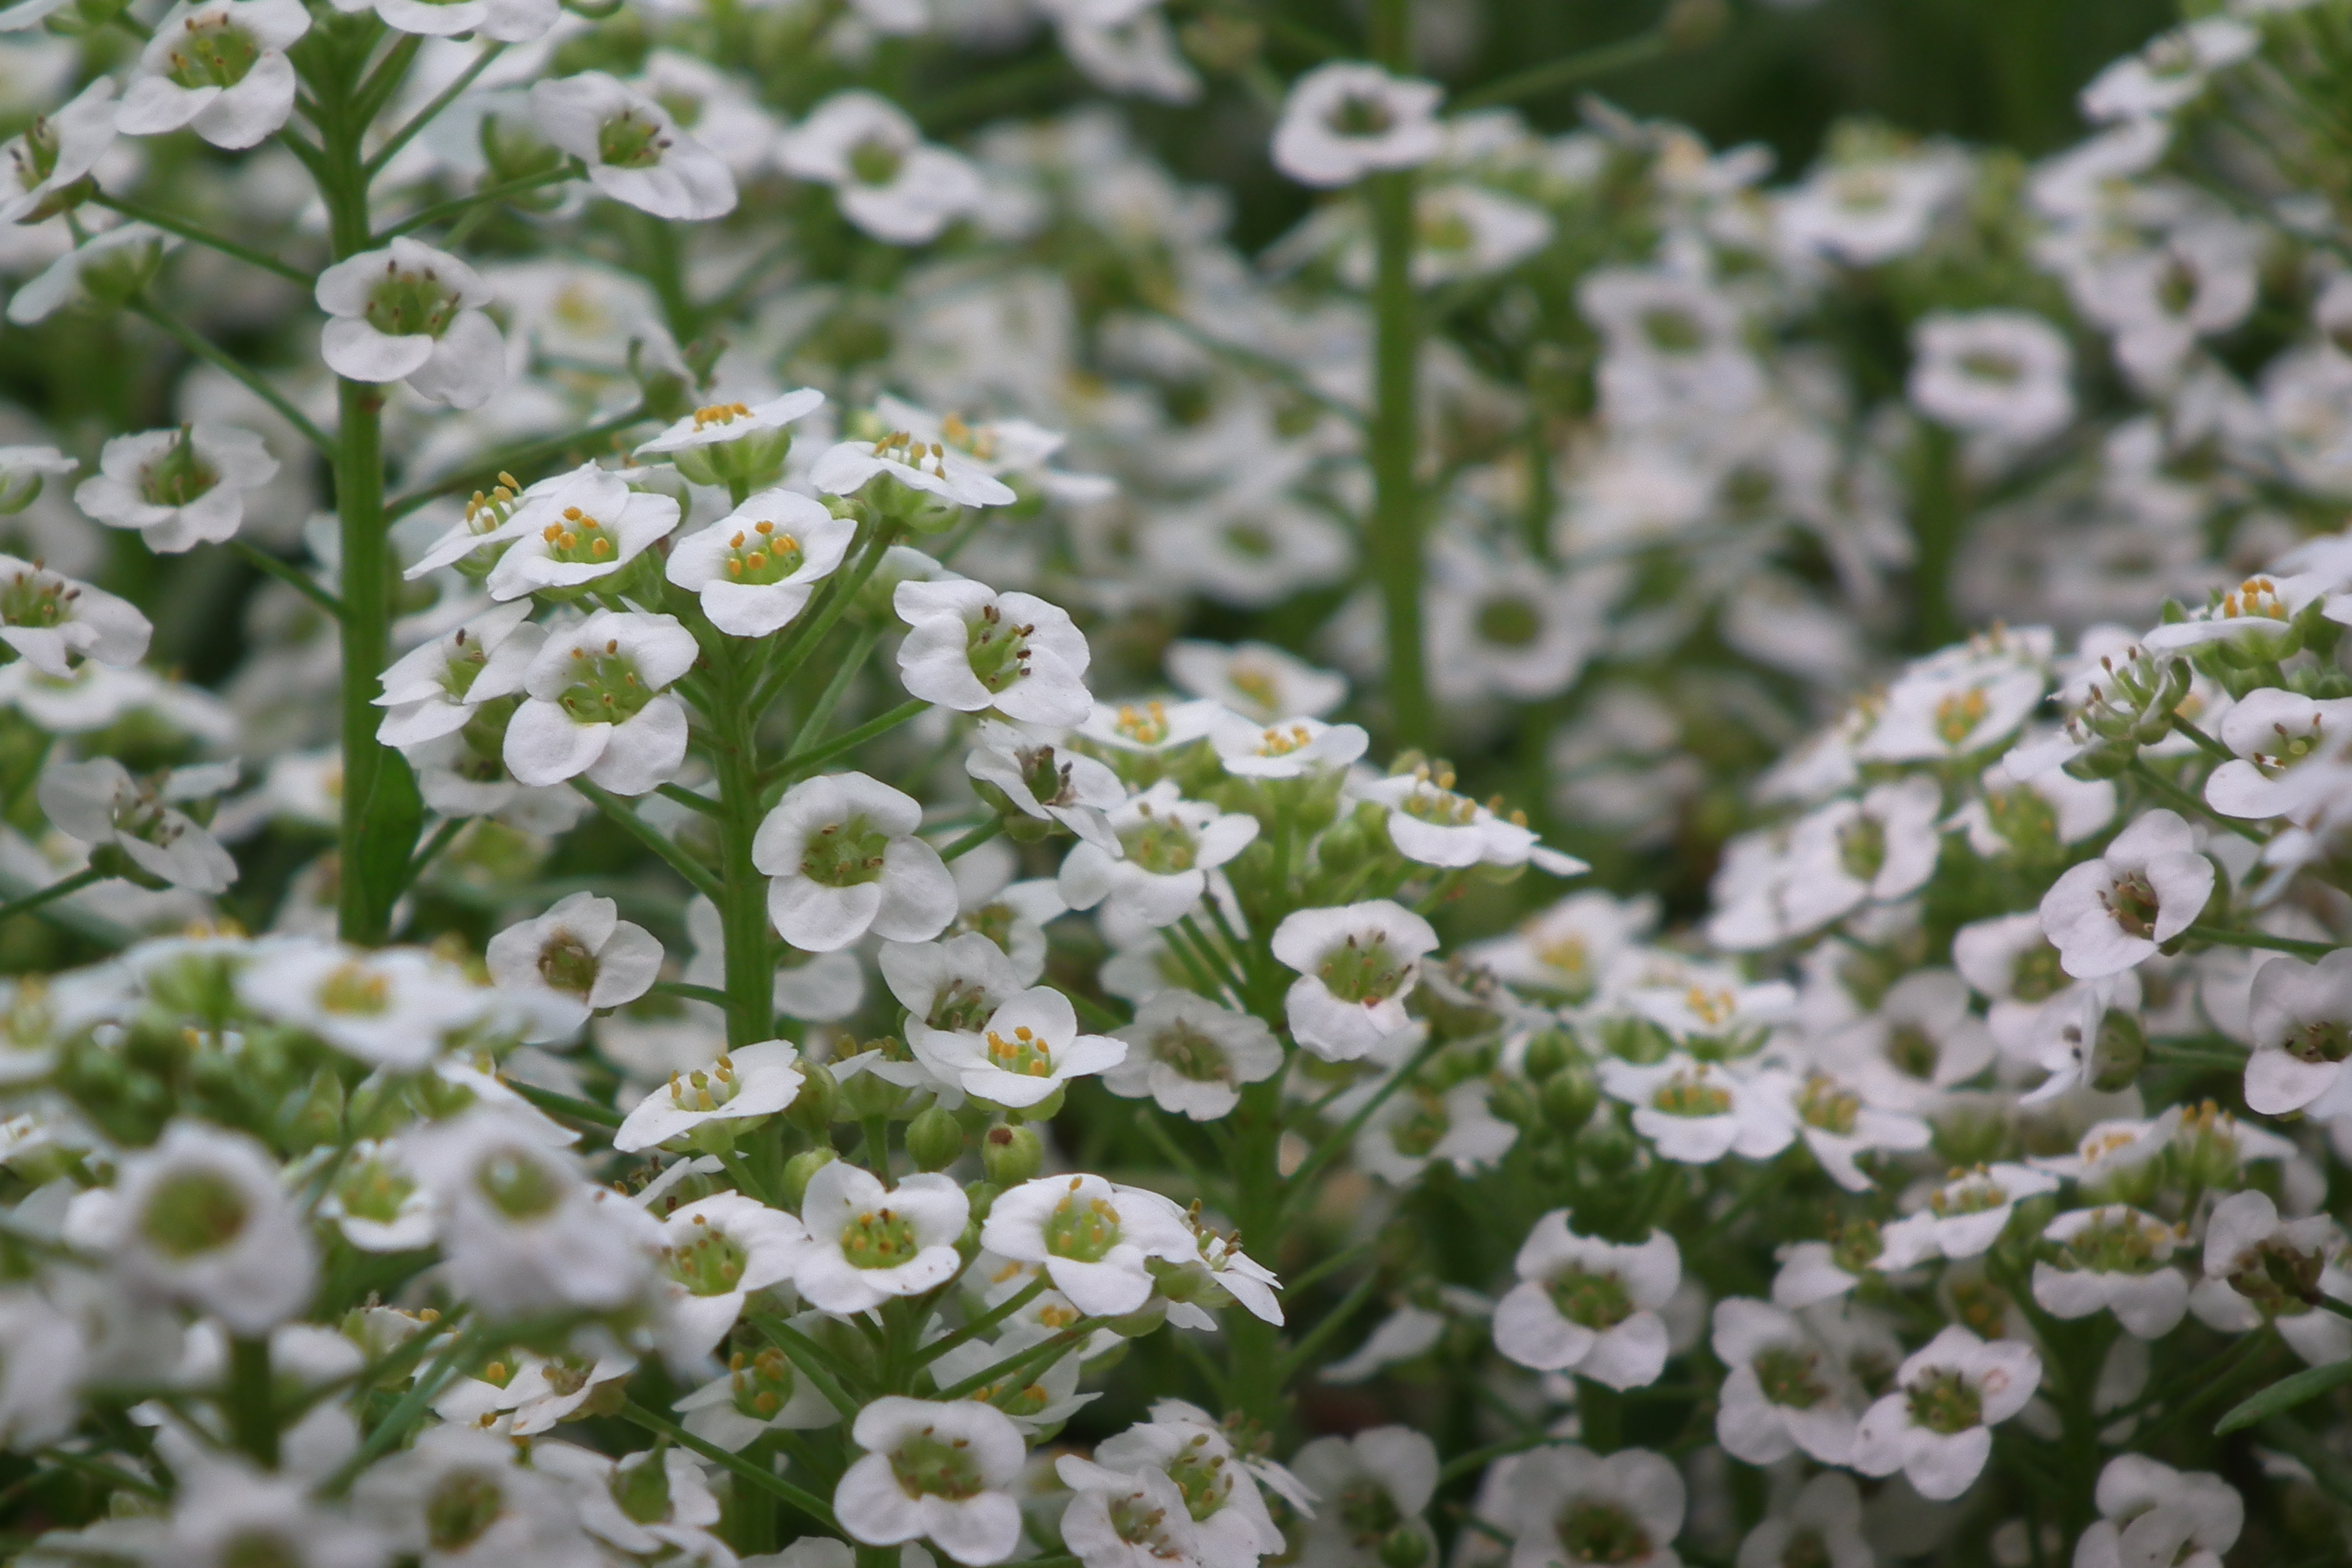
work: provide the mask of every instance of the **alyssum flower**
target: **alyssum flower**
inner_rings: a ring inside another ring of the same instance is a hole
[[[329,367],[346,378],[373,384],[404,380],[418,395],[464,410],[480,406],[506,381],[505,344],[498,329],[482,309],[492,294],[474,269],[454,256],[400,236],[383,248],[362,252],[324,269],[314,286],[314,299],[331,318],[321,333],[320,352]]]
[[[923,942],[938,935],[958,912],[954,881],[936,850],[914,836],[922,810],[912,798],[864,774],[851,773],[810,778],[793,786],[761,822],[751,850],[754,866],[771,878],[768,906],[772,921],[785,941],[805,952],[828,952],[847,946],[869,931],[894,942]]]
[[[505,764],[520,783],[532,786],[553,784],[580,776],[622,795],[644,795],[674,775],[684,758],[688,732],[684,706],[666,689],[689,669],[699,653],[692,636],[675,618],[663,615],[598,610],[565,635],[551,636],[526,669],[522,685],[528,696],[509,722],[502,747]]]

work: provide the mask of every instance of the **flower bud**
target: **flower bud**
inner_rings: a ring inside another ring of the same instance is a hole
[[[1381,1568],[1423,1568],[1431,1559],[1431,1543],[1425,1535],[1412,1524],[1407,1523],[1391,1530],[1379,1540],[1377,1553]]]
[[[1574,1148],[1594,1169],[1606,1175],[1622,1172],[1631,1164],[1639,1147],[1631,1132],[1614,1115],[1592,1121],[1575,1135]]]
[[[783,1114],[789,1121],[810,1136],[822,1138],[831,1123],[839,1097],[839,1083],[825,1065],[803,1059],[795,1065],[803,1076],[802,1085]]]
[[[1041,1170],[1044,1152],[1041,1139],[1034,1127],[1026,1124],[1001,1123],[991,1127],[983,1140],[982,1163],[989,1181],[1003,1188],[1010,1188],[1033,1178]]]
[[[919,1112],[908,1125],[905,1134],[906,1149],[919,1169],[925,1172],[942,1171],[961,1156],[966,1145],[965,1132],[954,1115],[935,1104]]]
[[[821,1145],[816,1148],[802,1152],[786,1162],[783,1172],[781,1196],[784,1207],[796,1213],[801,1206],[807,1185],[816,1172],[838,1157],[830,1145]]]
[[[1581,1060],[1582,1053],[1567,1030],[1555,1026],[1539,1030],[1528,1039],[1524,1055],[1523,1068],[1528,1078],[1539,1083],[1569,1065]]]
[[[1496,1117],[1523,1131],[1533,1131],[1543,1117],[1535,1094],[1527,1084],[1515,1079],[1502,1078],[1490,1089],[1487,1099],[1488,1109]]]
[[[1591,1068],[1580,1060],[1565,1064],[1542,1084],[1539,1093],[1541,1114],[1553,1129],[1563,1134],[1574,1134],[1590,1121],[1599,1102],[1598,1083]]]
[[[2135,1014],[2110,1007],[2101,1020],[2092,1051],[2089,1076],[2094,1088],[2104,1092],[2116,1092],[2135,1082],[2147,1058],[2146,1036]]]

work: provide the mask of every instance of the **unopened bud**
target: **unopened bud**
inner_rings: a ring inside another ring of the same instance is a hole
[[[907,1126],[905,1136],[906,1149],[919,1169],[927,1173],[944,1170],[962,1155],[966,1142],[965,1132],[954,1115],[935,1104],[919,1112]]]
[[[1580,1060],[1582,1053],[1568,1031],[1555,1026],[1540,1030],[1529,1038],[1524,1054],[1523,1068],[1528,1078],[1539,1083],[1570,1064]]]
[[[2093,1088],[2104,1092],[2117,1092],[2136,1082],[2147,1056],[2147,1037],[2137,1016],[2133,1013],[2110,1007],[2102,1018],[2092,1050],[2089,1075]]]
[[[816,1172],[837,1158],[835,1151],[827,1144],[794,1154],[784,1165],[781,1195],[784,1208],[797,1212],[801,1206],[808,1184]]]
[[[1423,1568],[1431,1559],[1431,1543],[1425,1535],[1413,1524],[1409,1523],[1397,1527],[1380,1539],[1377,1553],[1381,1568]]]
[[[1540,1091],[1540,1108],[1544,1120],[1555,1130],[1563,1134],[1574,1134],[1591,1121],[1600,1100],[1597,1081],[1590,1068],[1580,1060],[1565,1064],[1542,1084]]]
[[[1034,1178],[1042,1167],[1044,1152],[1041,1138],[1033,1125],[1001,1123],[990,1128],[982,1142],[982,1164],[989,1180],[1003,1188],[1010,1188]]]
[[[786,1120],[810,1136],[822,1138],[829,1128],[839,1097],[838,1082],[826,1066],[803,1059],[797,1064],[803,1081],[784,1113]]]

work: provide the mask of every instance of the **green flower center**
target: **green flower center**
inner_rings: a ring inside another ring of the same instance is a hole
[[[1808,1410],[1830,1396],[1831,1389],[1816,1375],[1819,1359],[1817,1352],[1789,1346],[1770,1346],[1757,1356],[1751,1364],[1764,1395],[1773,1405]]]
[[[1226,1455],[1210,1453],[1206,1436],[1195,1436],[1167,1467],[1167,1473],[1186,1500],[1188,1510],[1195,1522],[1205,1521],[1222,1510],[1228,1500],[1234,1483]]]
[[[2028,787],[1987,793],[1985,799],[1987,813],[1995,832],[2013,848],[2055,845],[2057,835],[2057,819],[2055,809],[2040,793]]]
[[[985,1052],[992,1066],[1016,1076],[1037,1078],[1052,1077],[1054,1070],[1051,1044],[1025,1025],[1013,1028],[1009,1037],[994,1029],[987,1030],[984,1037]]]
[[[1590,1272],[1580,1264],[1572,1263],[1546,1282],[1546,1290],[1557,1310],[1568,1321],[1595,1331],[1605,1331],[1629,1319],[1635,1310],[1622,1279],[1613,1271]]]
[[[618,542],[600,520],[575,507],[566,507],[559,520],[545,526],[540,532],[551,559],[568,564],[600,565],[615,562]]]
[[[1667,307],[1656,307],[1645,310],[1640,315],[1639,323],[1643,336],[1654,349],[1668,354],[1689,354],[1696,353],[1706,344],[1706,333],[1702,323],[1690,312]]]
[[[1858,815],[1839,828],[1837,834],[1841,864],[1847,875],[1858,881],[1868,883],[1874,879],[1885,866],[1887,849],[1885,826],[1879,820],[1865,815]]]
[[[149,1197],[141,1219],[141,1232],[157,1249],[175,1258],[190,1258],[227,1247],[242,1234],[252,1214],[246,1194],[226,1175],[196,1169],[179,1173]]]
[[[1361,1548],[1370,1548],[1404,1521],[1391,1496],[1379,1484],[1364,1480],[1344,1489],[1338,1501],[1339,1517],[1347,1527],[1353,1543]]]
[[[1907,1410],[1914,1423],[1937,1434],[1949,1436],[1977,1426],[1981,1424],[1981,1402],[1979,1394],[1957,1371],[1932,1371],[1908,1386],[1906,1391]]]
[[[2013,963],[2010,989],[2016,999],[2028,1002],[2045,1001],[2070,983],[2063,971],[2058,952],[2045,938],[2037,936],[2032,948],[2018,955]]]
[[[1352,94],[1344,98],[1330,110],[1327,122],[1330,129],[1341,135],[1355,137],[1370,137],[1383,134],[1394,127],[1394,118],[1386,102],[1380,96]]]
[[[844,888],[878,881],[884,871],[888,836],[871,826],[868,819],[859,815],[845,822],[827,825],[808,839],[800,863],[803,874],[821,885]]]
[[[261,44],[246,29],[223,15],[191,16],[184,22],[182,34],[169,53],[171,79],[184,89],[233,88],[245,79],[263,54]]]
[[[976,1458],[970,1453],[966,1438],[940,1439],[928,1426],[923,1432],[905,1439],[889,1456],[892,1471],[901,1488],[911,1497],[940,1497],[958,1501],[976,1496],[985,1489]]]
[[[656,695],[639,678],[633,658],[621,652],[616,639],[608,641],[601,652],[576,647],[572,650],[573,680],[557,699],[558,705],[576,722],[584,724],[601,722],[618,724],[636,716]]]
[[[1490,644],[1521,649],[1535,643],[1543,629],[1543,616],[1531,602],[1518,596],[1499,596],[1485,600],[1478,607],[1475,622],[1479,639]]]
[[[1031,655],[1027,640],[1036,632],[1034,625],[1008,624],[996,605],[984,605],[978,619],[968,624],[967,655],[971,671],[990,693],[1001,694],[1027,675]]]
[[[913,1222],[886,1207],[859,1215],[842,1229],[840,1239],[845,1258],[853,1267],[863,1268],[887,1268],[898,1267],[911,1260],[921,1249]]]
[[[2150,938],[2161,902],[2144,873],[2133,870],[2117,879],[2109,889],[2100,891],[2099,900],[2119,928],[2127,935],[2138,939]]]
[[[609,1482],[609,1493],[625,1516],[638,1524],[654,1524],[667,1521],[673,1510],[667,1468],[662,1452],[641,1454],[635,1461],[616,1468]]]
[[[962,1032],[976,1030],[994,1013],[997,1004],[981,984],[958,978],[950,980],[938,991],[924,1022],[932,1029]]]
[[[1399,806],[1407,816],[1442,826],[1463,826],[1471,825],[1476,818],[1477,804],[1443,785],[1424,782],[1405,796]]]
[[[584,997],[592,991],[600,971],[597,957],[575,936],[567,931],[560,931],[543,945],[536,963],[537,973],[551,988]]]
[[[1828,1237],[1833,1264],[1846,1273],[1858,1275],[1881,1255],[1882,1247],[1879,1225],[1866,1218],[1858,1218],[1840,1226]]]
[[[669,143],[657,123],[634,108],[602,124],[598,135],[598,160],[606,166],[628,169],[641,169],[657,165]]]
[[[396,1219],[415,1188],[415,1184],[396,1168],[378,1158],[370,1158],[350,1166],[336,1184],[336,1199],[345,1216],[386,1225]]]
[[[797,541],[792,534],[779,531],[772,521],[760,521],[750,531],[739,531],[730,537],[725,566],[729,581],[751,585],[769,585],[782,581],[798,570],[805,557]]]
[[[1395,994],[1405,979],[1411,965],[1390,952],[1384,935],[1375,932],[1368,940],[1350,933],[1342,943],[1328,951],[1316,971],[1317,975],[1335,998],[1349,1003],[1381,1002]]]
[[[1163,1539],[1166,1510],[1150,1506],[1145,1500],[1129,1493],[1110,1498],[1107,1507],[1109,1522],[1119,1539],[1129,1544],[1147,1548],[1153,1556],[1173,1560],[1188,1555],[1168,1545]]]
[[[1191,1082],[1234,1082],[1233,1068],[1223,1047],[1204,1034],[1182,1025],[1175,1025],[1162,1030],[1151,1042],[1152,1059],[1165,1065],[1180,1077]]]
[[[1851,1135],[1855,1127],[1861,1104],[1859,1098],[1822,1074],[1811,1074],[1799,1092],[1797,1102],[1800,1117],[1809,1126],[1840,1136]]]
[[[305,1568],[306,1555],[282,1536],[269,1531],[248,1531],[240,1532],[223,1545],[214,1560],[219,1568]]]
[[[1726,1115],[1732,1110],[1733,1095],[1715,1081],[1711,1074],[1703,1069],[1677,1069],[1653,1092],[1652,1108],[1669,1115],[1696,1118]]]
[[[21,138],[21,145],[11,148],[11,156],[16,163],[18,184],[26,193],[34,190],[54,173],[60,146],[60,139],[52,122],[44,115],[37,115]]]
[[[55,626],[67,618],[79,589],[37,567],[31,572],[18,571],[0,591],[0,621],[11,626],[43,628]]]
[[[384,276],[372,290],[362,312],[364,319],[379,331],[392,336],[427,335],[437,339],[443,336],[460,308],[457,297],[441,283],[432,268],[405,273],[388,259]]]
[[[1889,1030],[1885,1053],[1888,1063],[1906,1076],[1923,1082],[1933,1081],[1940,1059],[1941,1047],[1934,1037],[1915,1025],[1900,1024]]]
[[[1990,710],[1989,700],[1981,688],[1971,688],[1963,693],[1947,695],[1938,700],[1933,725],[1938,737],[1948,746],[1956,747],[1963,743],[1983,721]]]
[[[1575,1563],[1620,1564],[1639,1563],[1652,1555],[1654,1548],[1648,1533],[1629,1511],[1612,1503],[1581,1500],[1570,1503],[1559,1519],[1557,1528],[1562,1546]]]
[[[436,1551],[457,1552],[471,1544],[491,1528],[504,1510],[503,1489],[497,1477],[480,1470],[464,1469],[445,1476],[435,1488],[425,1508],[428,1542]]]
[[[846,161],[853,177],[860,184],[871,186],[887,185],[897,178],[905,163],[904,153],[890,142],[878,136],[870,136],[858,143],[849,153]]]
[[[730,1359],[730,1398],[735,1410],[745,1416],[764,1422],[774,1417],[790,1399],[795,1388],[795,1370],[782,1352],[771,1347],[747,1358],[740,1352]]]
[[[1182,823],[1172,818],[1150,816],[1148,807],[1138,807],[1146,813],[1146,819],[1139,825],[1122,830],[1119,835],[1128,858],[1148,872],[1158,875],[1176,875],[1194,868],[1198,847],[1196,837]]]
[[[1276,540],[1272,531],[1261,524],[1243,520],[1235,520],[1225,523],[1219,532],[1222,542],[1236,554],[1252,561],[1266,561],[1274,559],[1278,553]]]
[[[1958,368],[1971,379],[2011,386],[2020,384],[2024,378],[2024,367],[2015,356],[1979,349],[1962,353],[1958,360]]]
[[[1072,805],[1072,764],[1058,761],[1055,748],[1047,745],[1031,749],[1019,750],[1013,754],[1024,785],[1041,807]]]
[[[1045,1244],[1050,1255],[1091,1264],[1104,1259],[1121,1238],[1118,1211],[1105,1200],[1096,1196],[1079,1203],[1075,1194],[1061,1199],[1044,1226]]]
[[[196,453],[191,433],[184,427],[165,451],[141,470],[140,488],[142,498],[151,505],[177,508],[188,505],[218,485],[221,476]]]
[[[522,1151],[502,1150],[482,1162],[475,1176],[476,1188],[509,1219],[524,1221],[541,1217],[553,1211],[562,1203],[565,1187],[557,1174]]]
[[[2297,1316],[2311,1310],[2312,1300],[2320,1294],[2319,1283],[2326,1260],[2318,1253],[2300,1250],[2271,1238],[2244,1252],[2235,1259],[2228,1279],[2232,1289],[2272,1316]]]
[[[2157,1247],[2166,1237],[2160,1224],[2126,1214],[2096,1218],[2061,1247],[2061,1261],[2069,1268],[2143,1276],[2153,1271],[2163,1261]]]
[[[1928,1206],[1939,1218],[1991,1212],[2010,1204],[2012,1200],[2000,1184],[1984,1175],[1971,1175],[1936,1190],[1928,1198]]]
[[[667,1264],[671,1276],[697,1297],[728,1295],[739,1289],[749,1257],[741,1245],[697,1215],[691,1238],[671,1249]]]
[[[2288,1054],[2307,1064],[2338,1064],[2352,1055],[2352,1023],[2345,1019],[2316,1019],[2303,1023],[2291,1031],[2280,1044]]]

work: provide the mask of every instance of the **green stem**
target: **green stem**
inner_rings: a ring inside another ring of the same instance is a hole
[[[1475,1449],[1447,1461],[1441,1467],[1438,1475],[1439,1485],[1478,1471],[1494,1459],[1560,1441],[1548,1432],[1538,1431]]]
[[[1423,570],[1417,472],[1419,450],[1418,369],[1422,322],[1410,271],[1416,236],[1413,174],[1402,170],[1373,175],[1370,182],[1376,257],[1373,418],[1368,439],[1375,488],[1366,554],[1378,585],[1384,616],[1388,691],[1398,747],[1424,749],[1431,742],[1433,715],[1426,682],[1421,595]],[[1377,10],[1409,10],[1409,0],[1382,0]]]
[[[2216,944],[2281,952],[2316,960],[2341,950],[2341,944],[2281,937],[2261,932],[2230,931],[2201,923],[2192,923],[2180,934],[2184,937]]]
[[[800,721],[793,742],[784,759],[789,765],[800,754],[814,750],[820,742],[825,727],[851,683],[863,669],[879,637],[881,627],[877,624],[861,627],[816,700]]]
[[[656,981],[650,989],[655,994],[682,997],[699,1001],[724,1007],[728,1002],[727,993],[721,989],[682,982]]]
[[[270,1347],[267,1338],[238,1338],[231,1339],[226,1416],[236,1446],[267,1470],[275,1468],[278,1461],[278,1426],[274,1403]]]
[[[507,48],[506,43],[488,42],[463,73],[393,133],[366,162],[362,169],[372,181],[404,146],[469,88],[486,68]]]
[[[717,878],[650,825],[645,822],[625,802],[582,777],[572,780],[572,787],[596,805],[606,817],[654,852],[698,891],[717,904],[722,903],[722,889]]]
[[[1510,75],[1452,100],[1449,108],[1456,113],[1519,101],[1540,96],[1664,56],[1675,47],[1665,30],[1661,28],[1584,51]]]
[[[1048,1340],[1027,1347],[939,1392],[936,1397],[941,1401],[960,1400],[1000,1381],[1008,1385],[1003,1392],[1014,1393],[1085,1342],[1101,1324],[1098,1319],[1083,1318]]]
[[[913,1354],[911,1361],[914,1366],[924,1365],[986,1332],[1026,1306],[1046,1289],[1051,1281],[1042,1273],[1028,1284],[1003,1301],[950,1333],[929,1342]]]
[[[2229,748],[2177,711],[2169,717],[2173,729],[2204,752],[2217,760],[2225,762],[2238,760]]]
[[[491,1325],[478,1323],[449,1343],[395,1405],[369,1432],[358,1448],[320,1489],[329,1497],[340,1495],[376,1458],[398,1443],[453,1376],[489,1346],[496,1331]]]
[[[1350,1146],[1355,1136],[1389,1097],[1409,1083],[1419,1069],[1442,1048],[1443,1041],[1433,1037],[1400,1069],[1381,1085],[1345,1122],[1313,1150],[1284,1186],[1283,1207],[1294,1205],[1312,1194],[1312,1183],[1325,1165]]]
[[[942,861],[953,861],[996,837],[1003,831],[1004,824],[1003,817],[996,817],[971,829],[959,837],[940,852]]]
[[[624,1405],[620,1414],[630,1422],[656,1434],[717,1465],[743,1480],[795,1507],[830,1531],[839,1528],[827,1503],[809,1491],[731,1452],[709,1443],[631,1400]]]
[[[517,1080],[500,1079],[504,1086],[541,1110],[603,1129],[617,1129],[625,1119],[621,1111],[594,1102],[562,1094]]]
[[[128,218],[174,235],[310,289],[315,280],[310,272],[215,233],[194,221],[136,202],[96,193],[89,198],[93,205],[103,206]]]
[[[230,551],[256,568],[294,588],[339,622],[344,612],[340,598],[298,567],[278,558],[241,537],[234,537],[225,542]]]
[[[752,647],[730,644],[713,662],[719,692],[718,711],[706,715],[715,728],[713,756],[719,784],[719,888],[715,897],[722,925],[728,1039],[730,1047],[739,1048],[773,1037],[775,963],[766,900],[767,880],[752,863],[752,847],[763,814],[756,731],[759,712],[750,704],[748,688],[758,673]]]
[[[67,897],[95,883],[107,879],[107,873],[95,868],[89,868],[50,884],[36,892],[0,906],[0,922],[16,916],[29,913],[56,900]]]
[[[320,452],[334,459],[338,446],[257,372],[234,358],[142,297],[131,300],[130,310],[161,329],[194,357],[231,376],[272,407]]]
[[[911,699],[875,718],[821,744],[785,757],[767,780],[762,799],[772,805],[790,783],[829,762],[910,721],[931,706],[922,699]]]
[[[450,218],[462,216],[474,207],[573,178],[575,172],[569,161],[560,167],[498,183],[465,196],[430,205],[373,236],[373,242],[378,245]]]
[[[828,1368],[829,1358],[823,1348],[782,1320],[771,1317],[753,1317],[753,1323],[772,1342],[842,1415],[854,1417],[865,1402],[856,1391],[845,1390]]]
[[[2144,758],[2134,755],[2130,770],[2143,786],[2180,810],[2212,822],[2239,836],[2257,843],[2263,842],[2263,836],[2248,823],[2218,813],[2204,801],[2150,767]]]
[[[857,563],[845,579],[838,573],[826,583],[821,605],[813,605],[776,646],[770,673],[760,682],[752,705],[762,712],[771,705],[842,616],[846,613],[898,535],[898,526],[885,522],[877,525]]]

